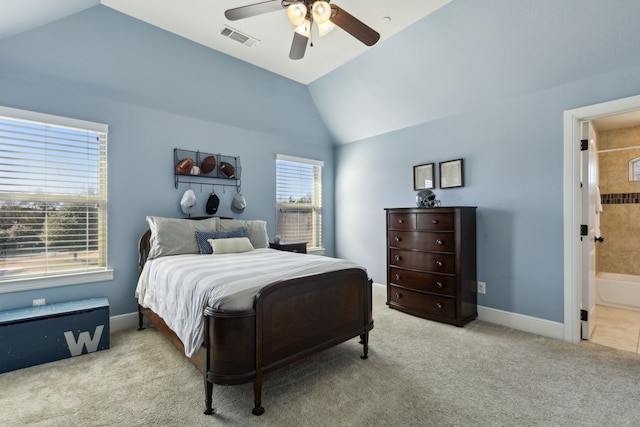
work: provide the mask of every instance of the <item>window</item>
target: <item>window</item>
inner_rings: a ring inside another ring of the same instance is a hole
[[[309,249],[318,249],[322,247],[321,237],[322,233],[321,190],[321,173],[324,163],[319,161],[282,155],[276,155],[276,233],[283,242],[306,242]]]
[[[633,159],[629,162],[629,181],[640,181],[640,157]]]
[[[5,292],[112,279],[112,272],[107,270],[107,225],[106,221],[107,203],[107,125],[7,108],[0,106],[0,292]]]

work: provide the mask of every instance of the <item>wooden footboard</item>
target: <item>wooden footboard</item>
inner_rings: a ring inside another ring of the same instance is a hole
[[[368,358],[368,333],[373,328],[371,292],[371,282],[364,271],[359,269],[349,269],[274,283],[261,290],[256,297],[254,310],[234,313],[220,312],[209,308],[205,310],[206,321],[205,343],[208,353],[206,360],[206,414],[214,413],[212,406],[212,384],[237,384],[254,381],[255,399],[253,413],[260,416],[264,411],[261,402],[261,393],[264,375],[325,349],[360,335],[363,346],[362,358]]]

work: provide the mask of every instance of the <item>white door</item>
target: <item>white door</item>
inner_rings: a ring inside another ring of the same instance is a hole
[[[580,309],[582,305],[582,245],[578,235],[582,217],[581,210],[580,167],[581,161],[580,152],[576,148],[581,130],[581,122],[607,116],[628,114],[640,110],[640,94],[632,97],[624,98],[564,111],[564,158],[563,162],[564,184],[564,258],[565,262],[564,279],[564,301],[565,305],[563,335],[564,339],[571,342],[578,342],[581,338]]]
[[[596,323],[595,296],[596,244],[596,197],[600,194],[597,190],[598,182],[598,167],[596,134],[590,121],[583,121],[581,125],[581,141],[587,141],[587,149],[582,151],[581,164],[581,198],[582,224],[587,226],[587,234],[581,237],[581,259],[582,263],[581,272],[581,339],[588,340],[592,333]]]

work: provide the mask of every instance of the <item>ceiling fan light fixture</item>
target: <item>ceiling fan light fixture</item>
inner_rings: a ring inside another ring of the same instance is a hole
[[[294,34],[289,56],[293,60],[303,59],[307,45],[313,46],[312,33],[322,37],[330,32],[337,26],[366,46],[372,46],[380,40],[380,34],[372,28],[340,7],[334,4],[330,4],[330,0],[257,0],[259,2],[226,10],[225,17],[229,20],[238,20],[268,13],[278,10],[287,9],[288,20],[294,25]],[[316,34],[312,31],[312,27],[314,20],[318,29]]]
[[[322,37],[332,31],[332,30],[337,26],[330,21],[328,21],[320,25],[319,22],[317,26],[318,28],[318,34],[321,38]]]
[[[311,36],[311,25],[312,25],[310,20],[307,19],[303,21],[303,23],[295,28],[295,32],[299,34],[308,38],[312,37]]]
[[[312,13],[313,19],[316,23],[321,24],[328,22],[331,16],[331,9],[329,3],[325,1],[314,1],[312,8]]]
[[[304,3],[299,2],[292,4],[287,7],[287,14],[288,18],[292,24],[298,27],[304,24],[307,13],[307,9]]]

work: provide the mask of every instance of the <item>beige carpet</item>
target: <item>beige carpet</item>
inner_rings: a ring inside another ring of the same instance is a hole
[[[353,340],[265,377],[263,396],[264,416],[252,416],[253,398],[252,384],[214,387],[214,404],[219,412],[212,416],[204,416],[204,384],[200,374],[155,330],[118,332],[111,336],[111,349],[0,375],[0,426],[253,426],[485,426],[609,426],[638,425],[640,421],[640,359],[638,355],[587,343],[573,344],[524,333],[480,321],[458,328],[406,315],[385,307],[385,288],[374,284],[374,311],[375,327],[370,336],[370,359],[362,361],[359,357],[362,347]]]

